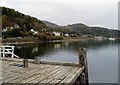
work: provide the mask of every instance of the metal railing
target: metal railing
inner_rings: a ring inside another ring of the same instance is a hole
[[[0,49],[0,53],[1,57],[7,57],[9,54],[11,58],[15,58],[13,57],[18,58],[20,57],[16,55],[14,53],[14,47],[16,46],[1,46]]]

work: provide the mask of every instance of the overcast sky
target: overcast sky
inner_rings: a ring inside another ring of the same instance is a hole
[[[99,26],[115,29],[119,28],[118,27],[118,1],[120,0],[25,0],[0,0],[0,5],[3,6],[11,8],[13,8],[18,11],[23,13],[26,14],[36,17],[41,20],[44,20],[49,21],[55,23],[59,25],[66,25],[76,23],[83,23],[90,26]]]

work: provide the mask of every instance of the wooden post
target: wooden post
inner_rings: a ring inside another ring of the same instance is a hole
[[[81,73],[79,78],[80,82],[80,85],[85,85],[86,84],[85,77],[85,73]]]
[[[88,68],[87,59],[87,55],[86,51],[88,51],[84,48],[79,48],[78,50],[79,62],[80,67],[83,67],[84,65],[84,69],[85,77],[86,85],[88,85],[89,82],[88,77]]]
[[[23,67],[28,67],[28,59],[24,59],[23,62]]]
[[[36,64],[40,64],[40,61],[36,58],[38,57],[34,57],[35,62]]]

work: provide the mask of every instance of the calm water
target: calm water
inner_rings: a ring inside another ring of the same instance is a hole
[[[30,58],[39,57],[37,58],[41,60],[58,61],[65,61],[74,62],[78,62],[78,54],[77,50],[79,47],[83,47],[87,48],[88,61],[89,73],[90,82],[93,83],[117,83],[118,81],[118,49],[119,41],[111,41],[103,40],[105,41],[93,40],[83,40],[81,41],[67,42],[63,42],[45,43],[36,44],[22,45],[16,46],[15,51],[16,54],[22,57]]]

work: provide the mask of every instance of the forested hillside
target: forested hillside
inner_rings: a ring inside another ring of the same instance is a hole
[[[15,9],[11,9],[3,7],[2,8],[2,29],[4,29],[3,36],[5,37],[9,37],[7,36],[11,37],[28,36],[32,34],[30,30],[33,29],[39,32],[41,32],[41,29],[45,28],[46,26],[44,23],[36,18],[32,17],[28,15],[26,15],[17,11],[13,10]]]
[[[49,22],[44,22],[47,26],[54,30],[56,30],[64,33],[73,34],[78,34],[76,35],[81,36],[88,35],[90,37],[91,36],[92,37],[97,36],[112,37],[117,37],[115,38],[120,37],[120,30],[108,29],[109,28],[97,27],[91,27],[84,24],[80,23],[71,24],[66,26],[59,26],[53,23]]]
[[[42,21],[34,17],[29,16],[14,10],[15,9],[5,8],[7,7],[2,7],[2,37],[5,38],[23,37],[38,37],[39,39],[46,40],[58,39],[58,37],[56,38],[55,36],[55,39],[52,33],[55,32],[59,32],[62,36],[63,38],[65,34],[66,35],[70,37],[81,37],[83,36],[92,37],[98,36],[109,37],[107,38],[112,37],[116,37],[114,38],[120,37],[120,31],[118,30],[112,30],[111,28],[111,30],[107,28],[97,27],[91,27],[84,24],[80,23],[71,24],[66,26],[60,26],[54,23],[46,21]],[[62,39],[61,36],[60,39]]]

